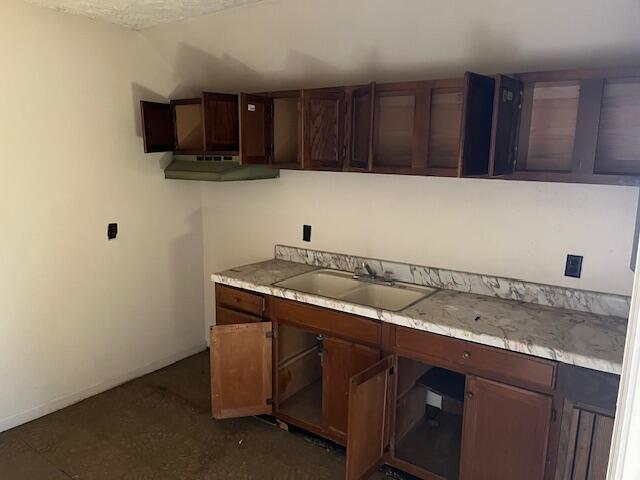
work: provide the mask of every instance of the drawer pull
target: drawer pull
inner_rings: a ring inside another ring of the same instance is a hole
[[[471,356],[470,352],[466,351],[464,351],[462,355],[462,357],[464,360],[468,360],[472,357]]]
[[[472,393],[474,392],[468,392],[466,395],[467,399],[471,400],[472,399],[473,399],[474,394]]]

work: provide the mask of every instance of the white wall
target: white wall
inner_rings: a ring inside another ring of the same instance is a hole
[[[34,7],[17,0],[0,1],[0,56],[2,60],[0,126],[2,143],[0,201],[0,398],[0,431],[199,350],[205,346],[202,330],[203,313],[201,200],[199,188],[192,184],[164,181],[161,156],[144,156],[137,120],[137,101],[141,95],[167,94],[175,87],[169,71],[139,34],[113,26]],[[106,223],[119,222],[120,234],[116,241],[106,241]]]
[[[519,278],[537,282],[630,295],[633,278],[629,266],[638,192],[635,188],[331,173],[284,172],[281,180],[229,185],[203,185],[204,274],[271,256],[274,242]],[[485,73],[635,64],[640,63],[640,5],[632,0],[580,0],[528,2],[459,0],[446,2],[361,0],[266,0],[259,3],[143,32],[181,81],[174,95],[187,95],[206,88],[232,91],[324,86],[363,82],[439,78],[460,75],[467,69]],[[579,281],[562,276],[567,253],[584,254],[583,276]],[[302,223],[313,225],[313,242],[301,243]],[[207,323],[212,319],[212,295],[206,294]],[[211,293],[211,285],[205,277],[205,288]]]

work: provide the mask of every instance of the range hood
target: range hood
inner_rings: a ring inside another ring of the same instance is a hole
[[[197,155],[174,155],[173,160],[165,170],[165,178],[170,179],[222,182],[229,181],[240,181],[279,178],[279,170],[261,165],[241,165],[239,157],[235,156]]]

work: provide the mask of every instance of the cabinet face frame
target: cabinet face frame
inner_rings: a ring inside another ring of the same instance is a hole
[[[303,140],[302,144],[304,168],[308,170],[322,170],[339,171],[343,170],[346,158],[345,127],[347,108],[345,91],[344,87],[303,90]],[[333,155],[323,157],[318,156],[323,148],[330,143],[335,143]],[[324,103],[334,105],[327,111],[319,106]],[[320,115],[321,119],[315,118],[316,113]]]
[[[376,84],[373,82],[367,85],[355,87],[349,87],[348,92],[348,106],[346,127],[347,129],[347,143],[348,147],[347,157],[345,161],[345,171],[362,172],[370,172],[372,168],[373,134],[374,126],[374,117]],[[363,99],[362,104],[365,110],[362,117],[358,116],[358,109],[359,99]],[[360,152],[358,148],[364,146],[365,152]],[[364,142],[359,142],[361,134],[363,137]],[[359,122],[363,120],[365,125],[360,126]]]
[[[270,165],[275,168],[286,169],[302,169],[304,161],[303,128],[303,120],[304,116],[303,105],[303,94],[301,90],[291,90],[287,91],[271,92],[267,94],[270,100],[271,110],[271,120],[270,124],[271,132],[271,148]],[[275,131],[276,127],[275,117],[276,109],[275,102],[281,99],[297,100],[297,118],[298,126],[296,134],[298,149],[297,154],[297,158],[295,162],[279,163],[275,162],[275,143],[276,135]]]
[[[371,145],[371,171],[378,173],[384,173],[417,174],[423,161],[424,145],[424,137],[420,133],[420,126],[423,122],[424,102],[420,101],[424,94],[424,82],[401,82],[397,83],[376,84],[373,99],[373,123]],[[413,97],[413,115],[412,122],[410,162],[405,166],[380,163],[377,145],[380,131],[380,118],[379,103],[381,99],[400,96]]]

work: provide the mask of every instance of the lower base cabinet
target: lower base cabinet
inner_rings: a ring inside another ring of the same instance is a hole
[[[386,325],[368,319],[267,296],[262,320],[211,327],[212,414],[217,419],[263,414],[269,414],[347,447],[346,480],[367,479],[383,462],[425,480],[604,480],[613,418],[569,403],[557,413],[554,406],[561,404],[561,387],[556,388],[557,363],[423,332]],[[561,369],[560,386],[578,377],[573,369],[565,375]],[[588,371],[582,385],[592,385]],[[603,386],[598,391],[612,390]]]

